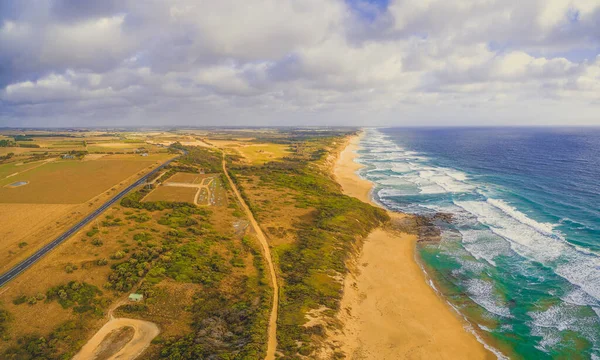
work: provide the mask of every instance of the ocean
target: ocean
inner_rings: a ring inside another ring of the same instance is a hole
[[[366,129],[357,161],[365,165],[359,174],[374,183],[373,199],[391,210],[428,216],[440,212],[452,214],[452,221],[436,223],[442,228],[441,241],[419,243],[418,257],[435,287],[459,313],[467,319],[476,335],[499,355],[519,359],[600,359],[600,128],[390,128],[386,129]]]

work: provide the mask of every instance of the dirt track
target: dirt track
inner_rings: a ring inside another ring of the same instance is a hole
[[[265,258],[267,262],[273,290],[272,308],[269,320],[268,333],[268,338],[267,351],[265,360],[271,360],[275,359],[275,354],[277,346],[276,332],[277,330],[278,304],[278,287],[276,275],[270,252],[270,249],[266,238],[260,227],[253,216],[249,208],[243,199],[236,186],[232,180],[226,168],[226,162],[224,159],[222,163],[224,172],[234,192],[249,220],[263,249]]]
[[[128,326],[132,327],[135,331],[133,338],[122,348],[115,354],[108,358],[110,360],[114,359],[131,360],[136,358],[143,353],[150,343],[160,332],[156,324],[150,322],[139,320],[124,318],[119,318],[111,320],[100,329],[73,358],[73,360],[91,360],[95,358],[97,354],[98,348],[104,338],[114,330]]]

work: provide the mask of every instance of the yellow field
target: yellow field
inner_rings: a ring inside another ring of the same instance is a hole
[[[12,258],[18,257],[31,250],[37,248],[39,244],[46,242],[48,240],[47,236],[53,232],[57,227],[57,219],[63,220],[70,217],[70,213],[76,209],[77,205],[67,204],[0,204],[0,217],[1,221],[0,232],[0,268],[0,273],[8,269],[6,267]]]
[[[277,144],[250,144],[248,145],[241,146],[236,149],[250,162],[256,164],[277,160],[282,158],[291,153],[290,152],[287,145]]]
[[[194,203],[194,199],[198,189],[191,187],[181,187],[163,186],[159,186],[146,196],[143,201],[147,202],[158,201],[186,202],[190,203]]]
[[[33,168],[38,167],[44,164],[44,162],[38,161],[37,162],[23,163],[14,163],[4,164],[0,165],[0,183],[2,183],[2,180],[8,177],[12,178],[13,174],[17,174],[23,172],[25,172]]]
[[[155,158],[135,156],[130,155],[129,159],[115,159],[109,156],[93,161],[80,161],[74,160],[50,162],[22,173],[0,180],[0,203],[74,204],[85,202],[103,192],[108,191],[115,185],[143,170],[148,170],[158,164]],[[28,185],[12,188],[6,186],[18,181],[28,181]]]
[[[0,147],[0,156],[6,155],[6,154],[10,153],[14,153],[15,155],[20,154],[36,151],[40,151],[41,149],[34,148],[30,148],[10,147]]]
[[[151,147],[147,144],[143,143],[135,143],[113,142],[109,142],[105,143],[92,143],[88,144],[87,149],[90,152],[132,152],[141,147],[145,147],[146,148]]]
[[[226,153],[237,153],[245,158],[249,162],[255,164],[261,164],[266,162],[279,160],[291,153],[288,145],[280,144],[253,143],[249,142],[251,138],[245,139],[225,140],[220,140],[208,139],[207,141],[211,144],[226,151]]]

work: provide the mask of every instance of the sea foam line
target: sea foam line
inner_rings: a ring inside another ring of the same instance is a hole
[[[485,342],[485,341],[479,332],[475,328],[470,320],[454,305],[450,301],[444,297],[443,293],[436,287],[434,282],[432,278],[428,273],[422,263],[420,259],[417,255],[416,250],[414,253],[414,260],[417,264],[423,273],[426,279],[427,284],[433,289],[434,293],[450,307],[459,317],[463,319],[464,323],[463,328],[467,331],[475,336],[476,340],[484,346],[484,348],[491,352],[500,360],[509,360],[509,357],[506,356],[499,350]]]
[[[413,258],[423,273],[426,279],[426,283],[431,287],[435,294],[449,306],[464,322],[464,329],[475,336],[476,340],[484,346],[484,348],[494,354],[499,360],[506,360],[510,359],[499,350],[488,344],[465,315],[447,299],[442,294],[435,285],[432,278],[428,274],[418,256],[417,252],[415,250]],[[379,192],[374,191],[376,187],[373,187],[370,193],[371,200],[375,203],[384,208],[389,209],[389,206],[385,206],[384,202],[378,200],[374,195]],[[367,177],[362,175],[378,169],[373,169],[369,170],[365,167],[358,171],[358,175],[362,178],[367,180],[373,183],[374,182]],[[392,142],[386,139],[384,135],[379,133],[381,140],[393,144]],[[361,144],[362,146],[366,140],[361,140]],[[455,175],[462,177],[467,178],[463,175]],[[394,211],[394,209],[390,209],[390,210]]]

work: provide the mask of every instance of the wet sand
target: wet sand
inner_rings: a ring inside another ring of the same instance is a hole
[[[416,236],[380,228],[369,235],[356,262],[356,270],[345,278],[344,293],[338,318],[343,325],[341,330],[330,336],[330,342],[349,359],[496,359],[494,355],[476,340],[475,336],[466,330],[466,324],[428,284],[428,280],[415,259]],[[370,194],[372,184],[355,174],[361,165],[354,162],[359,139],[354,136],[340,154],[334,168],[334,175],[346,194],[371,203]],[[390,213],[394,217],[402,217],[402,214]]]

